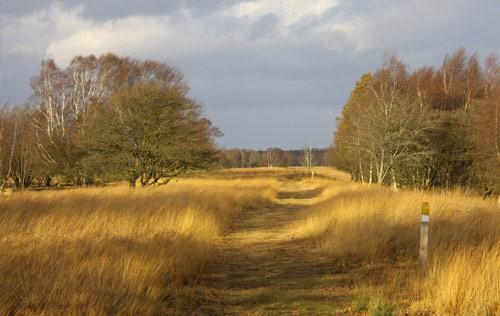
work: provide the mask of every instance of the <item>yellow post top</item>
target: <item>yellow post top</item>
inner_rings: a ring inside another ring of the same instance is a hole
[[[430,215],[430,207],[428,202],[423,202],[422,205],[422,213],[420,214],[425,215]]]

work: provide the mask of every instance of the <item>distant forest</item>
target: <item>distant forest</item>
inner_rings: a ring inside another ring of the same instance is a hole
[[[219,158],[219,166],[225,168],[240,168],[263,167],[278,167],[301,166],[308,167],[330,165],[332,164],[331,157],[331,151],[326,149],[306,147],[302,150],[286,150],[274,147],[263,150],[235,149],[225,149],[220,151]]]
[[[407,65],[395,56],[386,57],[384,64],[374,72],[365,73],[356,84],[338,120],[334,140],[333,160],[335,165],[350,172],[354,180],[367,183],[378,183],[391,185],[395,188],[405,186],[422,188],[463,186],[477,189],[488,195],[500,192],[500,65],[498,56],[493,54],[481,61],[477,54],[467,55],[466,50],[461,48],[451,55],[446,55],[440,68],[425,66],[410,72]]]

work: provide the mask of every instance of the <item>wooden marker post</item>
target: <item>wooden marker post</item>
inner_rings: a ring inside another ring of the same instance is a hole
[[[422,205],[421,215],[420,234],[419,258],[419,262],[422,269],[425,270],[427,269],[428,257],[428,244],[429,224],[430,208],[428,202],[423,202]]]

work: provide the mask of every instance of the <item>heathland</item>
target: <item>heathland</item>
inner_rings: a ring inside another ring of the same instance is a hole
[[[129,189],[127,183],[113,183],[103,188],[83,188],[17,192],[0,198],[0,315],[159,315],[163,314],[232,315],[429,315],[500,315],[500,209],[495,199],[486,199],[464,190],[401,190],[397,192],[376,184],[364,184],[351,182],[348,175],[330,168],[315,168],[314,178],[309,170],[300,168],[258,168],[254,169],[234,169],[187,175],[163,185]],[[422,271],[417,262],[420,206],[425,200],[431,206],[429,264],[427,271]]]

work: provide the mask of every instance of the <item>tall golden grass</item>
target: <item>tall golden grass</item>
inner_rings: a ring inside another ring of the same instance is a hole
[[[96,315],[117,314],[138,315],[187,313],[200,303],[194,290],[196,284],[217,258],[219,242],[238,214],[246,209],[271,206],[279,190],[283,196],[281,203],[298,203],[307,207],[304,218],[291,226],[295,240],[302,239],[343,262],[382,267],[382,271],[371,277],[365,274],[357,280],[360,291],[371,291],[373,296],[366,308],[376,311],[392,310],[391,304],[384,303],[384,294],[397,305],[405,307],[404,313],[423,315],[500,315],[500,209],[495,200],[484,200],[470,192],[461,190],[421,192],[404,190],[397,192],[375,185],[363,185],[351,182],[346,174],[326,168],[315,169],[315,178],[311,179],[309,169],[276,169],[229,170],[180,180],[164,186],[132,190],[123,185],[114,187],[18,193],[0,199],[0,315]],[[420,272],[417,263],[420,207],[423,200],[431,204],[430,241],[430,266],[426,274]]]
[[[429,310],[433,311],[438,315],[484,315],[489,316],[500,315],[500,242],[490,247],[460,249],[448,256],[438,256],[431,268],[429,274],[417,288],[422,295],[422,301],[415,303],[413,307],[415,311]],[[411,282],[419,282],[416,278]]]
[[[485,200],[471,193],[462,190],[425,192],[409,191],[393,192],[387,188],[374,185],[364,185],[343,181],[334,181],[324,189],[319,203],[311,207],[305,218],[292,229],[296,236],[310,241],[312,245],[320,248],[337,258],[367,263],[385,263],[389,266],[395,263],[409,263],[410,270],[418,255],[420,206],[423,201],[429,202],[431,206],[430,239],[430,270],[428,274],[420,274],[416,268],[413,274],[405,273],[405,280],[389,281],[381,287],[390,286],[390,283],[407,283],[405,295],[412,298],[409,310],[413,312],[432,312],[438,315],[500,315],[500,209],[495,200]],[[396,274],[391,278],[399,278]],[[362,280],[363,284],[370,280]]]
[[[271,203],[276,185],[275,180],[237,180],[184,179],[178,182],[155,188],[131,190],[123,186],[103,188],[21,193],[0,199],[0,315],[93,315],[124,314],[131,315],[172,314],[187,304],[191,304],[189,290],[183,291],[181,285],[193,283],[217,256],[217,244],[235,215],[246,208],[267,206]]]

